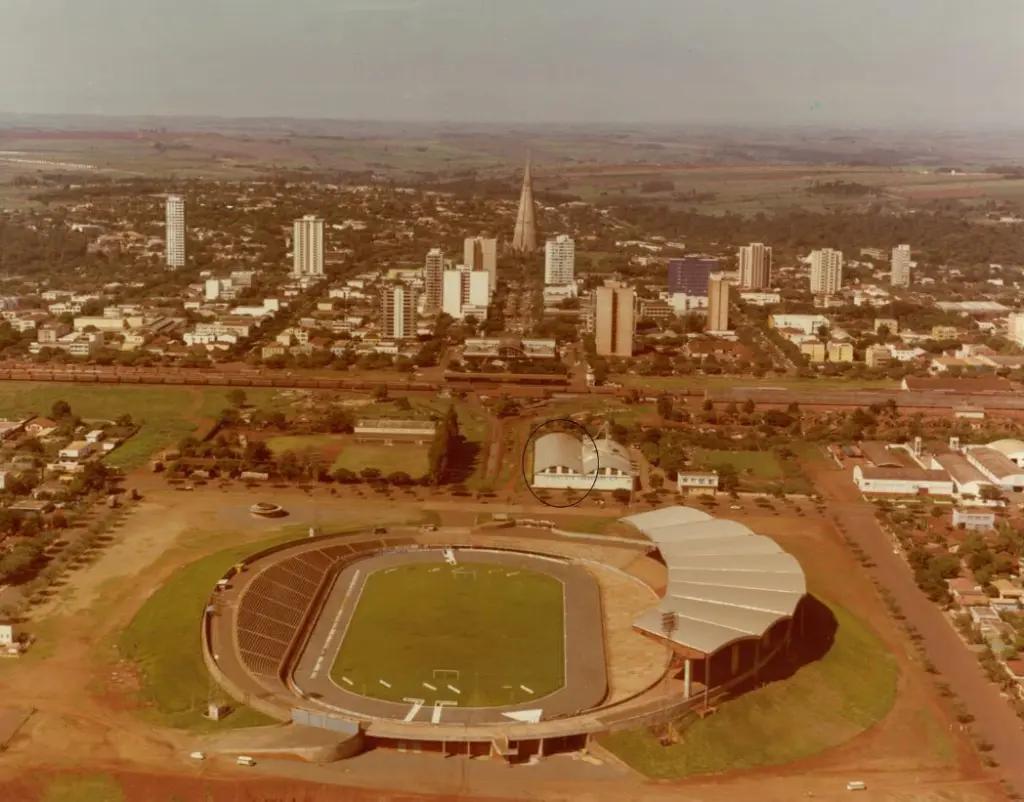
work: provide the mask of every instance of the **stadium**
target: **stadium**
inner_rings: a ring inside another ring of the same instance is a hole
[[[331,746],[315,759],[337,759],[375,747],[499,757],[517,762],[548,754],[583,749],[593,735],[664,721],[689,711],[704,716],[735,688],[755,683],[766,666],[802,636],[808,597],[801,565],[773,541],[736,522],[716,519],[694,508],[673,506],[622,518],[627,535],[611,536],[562,531],[543,521],[502,521],[471,528],[405,527],[374,535],[319,535],[256,552],[229,570],[212,591],[202,624],[203,656],[210,674],[231,697],[274,718],[323,732]]]

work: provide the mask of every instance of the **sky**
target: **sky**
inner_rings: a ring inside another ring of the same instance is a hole
[[[197,115],[507,123],[585,122],[889,127],[1020,128],[1024,122],[1024,0],[623,0],[95,0],[0,0],[0,112],[127,115]]]

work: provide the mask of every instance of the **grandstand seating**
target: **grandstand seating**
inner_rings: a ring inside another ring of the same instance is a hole
[[[237,625],[236,634],[239,654],[246,666],[253,674],[273,678],[277,676],[288,649],[295,638],[316,594],[335,569],[365,553],[375,552],[389,542],[376,540],[349,544],[337,544],[321,548],[312,547],[283,558],[259,571],[247,584],[239,601],[236,619]]]

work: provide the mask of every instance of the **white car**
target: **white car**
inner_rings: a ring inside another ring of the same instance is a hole
[[[189,754],[190,758],[194,760],[201,761],[205,760],[206,756],[204,752],[200,751],[194,751]]]

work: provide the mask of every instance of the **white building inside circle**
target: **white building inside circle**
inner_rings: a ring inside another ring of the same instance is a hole
[[[532,486],[536,488],[611,491],[619,489],[632,490],[634,486],[634,471],[627,451],[622,445],[605,437],[592,440],[588,437],[580,439],[566,432],[555,432],[539,436],[535,442]]]

